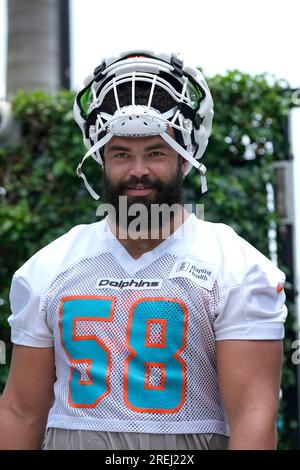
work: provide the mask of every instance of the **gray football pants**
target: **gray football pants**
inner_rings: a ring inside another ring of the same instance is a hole
[[[53,428],[49,428],[46,432],[45,439],[43,446],[43,450],[223,450],[227,449],[229,438],[223,435],[215,434],[156,434],[125,432],[103,432],[80,430],[73,430]]]

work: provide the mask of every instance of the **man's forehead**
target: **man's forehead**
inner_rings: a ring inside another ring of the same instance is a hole
[[[131,146],[136,144],[140,145],[149,146],[159,144],[164,147],[168,145],[164,139],[159,135],[155,135],[151,136],[113,136],[110,140],[105,146],[106,151],[107,150],[114,146],[126,147],[130,148]],[[175,139],[174,129],[169,127],[167,133]]]

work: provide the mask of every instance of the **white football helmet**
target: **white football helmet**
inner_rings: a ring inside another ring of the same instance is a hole
[[[96,199],[100,198],[98,194],[91,188],[82,170],[83,163],[89,156],[102,165],[101,148],[114,136],[144,136],[159,135],[188,162],[185,173],[186,175],[193,166],[200,171],[202,192],[207,191],[205,175],[206,167],[198,161],[202,156],[206,148],[211,130],[213,115],[213,101],[207,84],[203,76],[198,69],[185,66],[182,61],[177,55],[157,54],[150,51],[132,51],[123,53],[119,56],[103,60],[100,66],[95,69],[93,74],[85,79],[83,88],[77,93],[74,105],[74,118],[82,130],[84,143],[88,150],[77,168],[77,174],[83,179],[88,192]],[[158,109],[153,105],[157,91],[162,89],[172,104],[169,109],[165,110]],[[139,102],[139,94],[138,87],[141,82],[147,83],[149,91],[147,101]],[[130,90],[126,104],[120,104],[119,96],[122,85],[129,83]],[[114,101],[114,108],[110,113],[105,110],[105,99],[110,94]],[[167,132],[168,127],[174,128],[175,135],[181,137],[175,140]]]

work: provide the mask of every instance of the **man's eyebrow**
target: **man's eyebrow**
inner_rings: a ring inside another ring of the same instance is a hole
[[[129,152],[131,148],[120,145],[115,144],[110,146],[108,145],[106,146],[106,150],[110,152],[111,151],[122,151]]]
[[[119,151],[130,152],[131,148],[123,145],[117,144],[113,144],[111,145],[106,145],[106,150],[109,152]],[[149,145],[145,147],[145,151],[150,151],[160,149],[164,149],[169,147],[167,143],[163,142],[153,142],[155,143]]]
[[[169,145],[167,143],[163,142],[156,142],[158,143],[154,143],[146,147],[145,148],[146,151],[149,151],[159,149],[164,149],[169,147]]]

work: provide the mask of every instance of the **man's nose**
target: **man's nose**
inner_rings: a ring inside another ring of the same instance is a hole
[[[142,156],[138,156],[133,159],[132,160],[129,172],[130,176],[135,176],[140,178],[141,177],[145,175],[149,175],[150,174],[150,170],[146,161]]]

